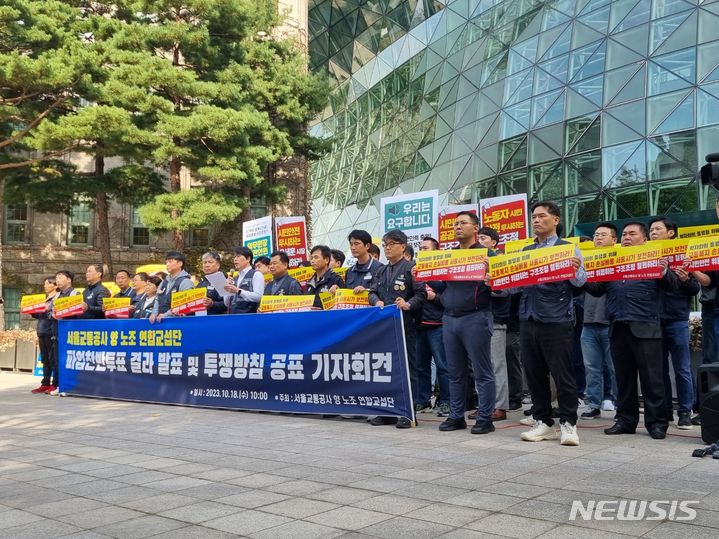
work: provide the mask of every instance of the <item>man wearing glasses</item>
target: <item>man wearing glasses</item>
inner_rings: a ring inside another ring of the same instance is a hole
[[[368,298],[370,305],[382,307],[386,305],[394,304],[402,311],[412,395],[415,402],[417,397],[416,331],[414,314],[420,312],[427,299],[427,293],[424,284],[416,281],[412,274],[414,263],[407,260],[404,256],[407,244],[407,236],[400,230],[396,229],[388,231],[384,236],[382,244],[388,263],[380,269],[372,283]],[[409,418],[394,418],[377,416],[369,422],[373,425],[381,425],[396,424],[396,428],[408,428],[412,426]]]
[[[444,307],[443,324],[443,337],[448,366],[450,385],[450,408],[449,417],[438,427],[442,432],[466,429],[467,425],[464,415],[466,410],[467,382],[469,375],[469,361],[472,365],[479,402],[475,425],[471,429],[471,434],[486,434],[495,431],[491,417],[495,407],[496,394],[495,377],[491,355],[491,339],[493,328],[493,322],[491,310],[491,291],[484,281],[464,281],[460,282],[447,282],[446,290],[442,295],[442,303]],[[465,211],[457,214],[454,227],[456,240],[460,243],[459,249],[479,248],[483,247],[475,241],[479,228],[479,218],[473,213]]]
[[[590,420],[601,416],[601,410],[614,411],[617,392],[616,387],[615,373],[610,351],[609,332],[609,322],[605,313],[605,296],[595,297],[585,292],[584,303],[584,320],[581,337],[581,345],[584,362],[586,379],[586,387],[585,391],[586,409],[580,416],[582,420]],[[594,247],[599,248],[615,246],[617,239],[617,227],[611,223],[600,223],[595,228],[593,239]]]

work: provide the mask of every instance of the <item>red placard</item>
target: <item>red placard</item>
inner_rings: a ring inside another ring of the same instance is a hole
[[[308,260],[308,252],[306,233],[305,217],[277,217],[275,220],[278,250],[286,252],[290,260],[289,268],[294,268],[300,266],[301,262]]]
[[[453,205],[442,208],[438,218],[439,228],[439,234],[438,241],[440,250],[454,249],[459,247],[459,243],[455,238],[454,224],[458,213],[464,211],[468,211],[478,216],[478,204],[466,204],[464,205]]]
[[[524,239],[528,238],[527,209],[527,194],[518,194],[486,199],[482,199],[480,203],[481,215],[481,223],[483,227],[490,227],[496,230],[500,237],[498,247],[503,246],[506,242]]]

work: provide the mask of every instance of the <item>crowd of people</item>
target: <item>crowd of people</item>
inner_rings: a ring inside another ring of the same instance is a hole
[[[640,419],[639,378],[644,408],[644,424],[650,437],[663,440],[676,409],[676,429],[690,429],[700,422],[696,393],[690,364],[688,320],[694,298],[701,302],[703,330],[703,362],[716,362],[719,324],[714,328],[719,302],[714,300],[719,274],[687,270],[687,266],[672,268],[662,258],[660,279],[588,282],[579,249],[570,261],[576,273],[572,279],[504,290],[493,290],[490,272],[481,281],[416,281],[413,251],[404,232],[390,229],[381,240],[387,264],[380,262],[380,252],[367,231],[354,229],[347,238],[353,261],[343,278],[333,270],[345,262],[344,252],[320,244],[311,248],[309,262],[315,274],[304,284],[289,276],[290,257],[281,250],[255,260],[252,251],[243,245],[234,249],[231,272],[222,274],[224,290],[217,290],[208,277],[222,272],[222,257],[211,251],[202,256],[203,277],[197,283],[186,270],[186,256],[174,250],[166,254],[166,273],[151,275],[120,270],[114,275],[119,291],[115,297],[131,298],[130,316],[157,323],[176,315],[171,308],[171,294],[197,287],[206,288],[205,307],[208,315],[256,313],[262,296],[316,294],[316,306],[320,306],[319,294],[347,287],[357,294],[367,292],[370,306],[396,305],[403,315],[411,388],[416,413],[435,413],[444,419],[438,430],[445,432],[467,429],[467,419],[474,420],[471,434],[493,433],[496,422],[506,420],[508,411],[518,411],[531,404],[521,422],[530,427],[520,438],[533,442],[559,439],[562,445],[578,446],[577,421],[598,419],[604,411],[614,414],[614,424],[603,431],[608,435],[635,433]],[[71,271],[62,270],[44,280],[47,311],[35,315],[45,375],[40,386],[32,392],[58,394],[57,322],[52,303],[58,298],[76,294]],[[591,239],[596,247],[643,245],[646,241],[677,238],[677,225],[663,216],[646,223],[632,220],[620,230],[610,222],[597,224]],[[525,250],[571,244],[560,236],[561,209],[549,200],[531,206],[531,218],[534,240]],[[455,238],[461,249],[487,249],[490,257],[498,253],[499,233],[481,225],[473,212],[459,212],[454,223]],[[81,318],[104,318],[103,300],[111,294],[102,284],[103,266],[92,264],[86,269]],[[370,424],[412,427],[412,418],[374,417]],[[438,240],[428,237],[421,241],[421,251],[439,250]],[[669,362],[673,369],[678,400],[674,406]]]

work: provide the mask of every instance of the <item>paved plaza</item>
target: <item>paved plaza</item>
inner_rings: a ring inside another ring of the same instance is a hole
[[[719,460],[691,458],[691,450],[703,445],[698,431],[677,431],[672,425],[667,441],[653,441],[642,428],[633,436],[605,437],[600,428],[611,424],[610,413],[601,420],[579,422],[580,447],[561,447],[558,442],[527,443],[519,440],[521,412],[513,412],[494,434],[478,436],[465,431],[439,433],[435,415],[421,414],[419,428],[401,431],[391,427],[372,427],[363,421],[204,409],[29,394],[39,381],[29,375],[0,373],[0,539],[60,537],[87,538],[212,538],[245,536],[256,538],[351,537],[472,539],[481,537],[548,538],[650,537],[719,538]],[[696,517],[691,523],[664,520],[600,521],[569,520],[572,500],[697,500]]]

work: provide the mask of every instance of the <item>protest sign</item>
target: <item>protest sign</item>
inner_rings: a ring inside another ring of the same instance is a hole
[[[415,268],[417,281],[452,281],[483,280],[486,274],[488,254],[487,249],[453,249],[448,251],[419,251]]]
[[[275,217],[276,234],[278,250],[286,252],[290,260],[289,268],[293,268],[299,266],[301,262],[308,260],[308,249],[306,233],[306,224],[304,215],[299,217]]]
[[[440,250],[445,250],[459,247],[459,243],[455,238],[454,224],[458,213],[465,211],[470,212],[478,216],[478,204],[465,204],[463,205],[456,205],[446,206],[441,209],[438,219],[439,232],[438,241]]]
[[[244,222],[242,226],[242,239],[243,245],[249,248],[253,253],[254,259],[263,256],[269,257],[273,251],[272,244],[272,217],[268,216],[261,218]]]
[[[381,217],[380,226],[382,237],[388,231],[394,229],[402,230],[408,236],[408,244],[418,251],[423,238],[429,236],[436,238],[438,234],[438,190],[428,191],[382,198],[380,202],[380,211]]]
[[[490,273],[492,278],[491,283],[492,290],[499,290],[507,288],[540,284],[576,278],[576,271],[572,264],[571,260],[575,255],[575,245],[568,244],[499,255],[489,258]]]
[[[195,288],[190,290],[173,292],[171,296],[171,311],[177,315],[185,315],[193,313],[207,312],[204,301],[207,293],[207,288]]]
[[[45,312],[47,309],[46,298],[45,294],[35,294],[31,295],[25,295],[21,296],[20,309],[21,314],[36,314]]]
[[[103,298],[104,314],[106,318],[129,318],[130,312],[131,298],[127,297],[121,297],[117,298]]]
[[[507,242],[525,239],[529,236],[527,198],[526,193],[480,199],[480,222],[482,227],[489,227],[495,229],[499,235],[499,241],[497,247],[501,248]]]
[[[64,297],[60,297],[54,300],[53,304],[54,312],[54,316],[59,319],[83,314],[84,311],[82,307],[83,302],[83,296],[80,294],[73,295]]]

